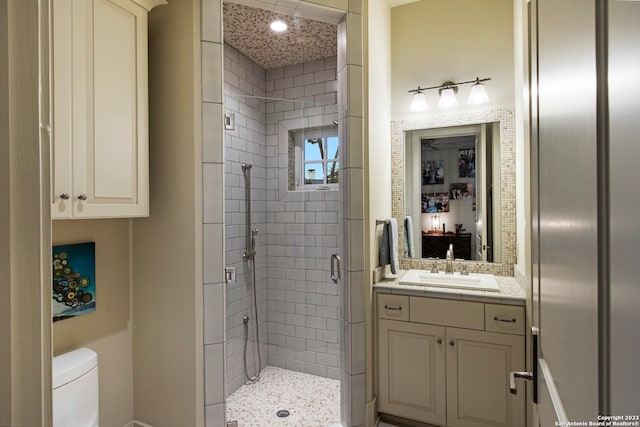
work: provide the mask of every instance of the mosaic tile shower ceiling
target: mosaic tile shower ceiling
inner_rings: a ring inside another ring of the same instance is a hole
[[[327,23],[268,11],[230,3],[223,3],[224,22],[224,41],[248,57],[266,70],[336,56],[337,48],[337,26]],[[269,28],[269,24],[277,17],[288,24],[288,30],[283,33],[275,33]]]

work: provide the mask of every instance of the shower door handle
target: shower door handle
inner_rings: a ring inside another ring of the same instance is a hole
[[[340,284],[341,280],[341,259],[339,255],[337,254],[332,254],[331,257],[331,277],[334,283],[339,284]],[[337,274],[336,271],[336,263],[337,265]]]

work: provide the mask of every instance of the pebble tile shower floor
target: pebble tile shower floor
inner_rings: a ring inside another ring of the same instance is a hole
[[[280,426],[301,427],[327,427],[340,425],[340,381],[274,367],[268,365],[262,372],[260,380],[256,384],[243,385],[227,399],[227,420],[238,420],[238,427],[276,427]],[[283,409],[289,411],[290,415],[282,419],[275,414]]]

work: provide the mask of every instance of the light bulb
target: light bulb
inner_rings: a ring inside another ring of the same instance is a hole
[[[414,94],[410,107],[410,111],[413,112],[420,112],[424,111],[428,109],[428,104],[426,98],[426,97],[423,92],[419,91]]]
[[[272,22],[271,21],[270,28],[275,32],[283,32],[287,30],[288,26],[285,22],[279,19],[277,19]]]
[[[477,81],[471,88],[470,94],[467,103],[471,105],[478,105],[487,103],[489,100],[486,90],[483,84]]]
[[[458,104],[455,94],[454,87],[448,87],[441,90],[440,99],[438,104],[438,108],[442,109],[455,108]]]

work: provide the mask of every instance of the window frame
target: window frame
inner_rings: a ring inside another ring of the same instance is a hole
[[[295,186],[297,190],[337,190],[340,183],[327,183],[329,163],[337,162],[339,171],[340,160],[339,156],[340,150],[340,139],[337,126],[328,126],[315,129],[302,129],[294,131],[295,139]],[[305,144],[308,139],[323,138],[323,150],[327,158],[315,160],[305,160]],[[323,170],[323,183],[319,183],[307,184],[305,178],[305,170],[307,164],[322,164]],[[329,138],[337,138],[338,142],[338,157],[334,157],[328,158],[327,147]]]

